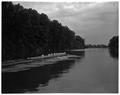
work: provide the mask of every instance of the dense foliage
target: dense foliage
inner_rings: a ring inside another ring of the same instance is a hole
[[[117,36],[115,36],[111,38],[109,42],[109,50],[112,57],[118,57],[119,52],[118,51],[119,41],[119,37]]]
[[[46,14],[42,13],[40,14],[35,10],[31,9],[27,9],[23,8],[20,4],[14,5],[13,6],[12,2],[2,2],[2,60],[16,59],[21,58],[26,58],[32,56],[39,56],[39,55],[51,53],[56,52],[62,52],[66,50],[78,48],[84,48],[84,39],[77,35],[76,37],[75,33],[66,26],[63,26],[56,20],[51,21]]]
[[[115,36],[111,38],[109,42],[109,47],[112,48],[118,48],[119,41],[118,43],[119,39],[118,36]]]

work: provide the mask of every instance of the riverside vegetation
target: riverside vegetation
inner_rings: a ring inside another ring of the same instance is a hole
[[[46,55],[50,53],[54,53],[63,52],[67,50],[80,48],[84,48],[84,39],[78,35],[75,35],[75,32],[71,30],[66,26],[64,26],[59,22],[56,20],[50,20],[46,14],[42,13],[41,14],[39,13],[35,10],[30,8],[28,9],[25,8],[19,4],[14,5],[12,2],[2,2],[2,58],[3,62],[5,60],[18,59],[30,57],[35,56],[39,56],[43,54]]]
[[[78,35],[76,35],[74,31],[70,29],[66,26],[64,26],[59,22],[56,20],[50,20],[48,16],[46,14],[42,13],[41,14],[39,13],[35,10],[30,8],[28,9],[25,8],[19,4],[14,5],[12,2],[2,2],[2,61],[8,60],[21,59],[25,59],[29,57],[39,56],[43,55],[47,55],[51,53],[55,53],[64,52],[73,49],[93,48],[104,48],[109,47],[110,52],[116,55],[118,55],[118,36],[114,36],[114,37],[110,39],[108,46],[104,45],[85,45],[85,40],[81,37]]]

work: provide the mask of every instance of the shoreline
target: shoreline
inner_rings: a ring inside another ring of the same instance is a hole
[[[36,61],[39,60],[52,58],[56,57],[65,56],[67,54],[64,52],[62,53],[56,53],[50,54],[43,56],[44,55],[40,56],[33,57],[29,57],[26,59],[19,59],[11,60],[3,61],[2,63],[2,67],[11,66],[9,65],[14,65],[25,62],[25,63],[30,62]]]

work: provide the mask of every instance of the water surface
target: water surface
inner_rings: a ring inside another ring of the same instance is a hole
[[[114,93],[118,92],[118,60],[116,57],[112,57],[111,54],[108,49],[84,49],[86,50],[82,51],[81,55],[77,57],[73,56],[73,57],[64,58],[63,57],[61,61],[57,61],[52,64],[50,64],[42,66],[32,67],[30,69],[22,70],[24,71],[12,72],[3,72],[2,75],[2,92],[7,93],[15,93],[19,92],[24,93],[45,93],[71,93],[95,93],[93,92],[102,93]]]

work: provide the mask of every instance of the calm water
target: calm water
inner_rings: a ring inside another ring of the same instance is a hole
[[[12,93],[20,92],[29,93],[44,93],[42,92],[49,93],[51,92],[54,93],[58,92],[63,93],[88,93],[92,92],[103,93],[114,93],[118,92],[118,60],[116,57],[112,56],[108,49],[87,49],[82,52],[80,57],[69,57],[66,59],[63,58],[63,60],[55,62],[54,64],[50,64],[42,66],[36,67],[31,68],[27,70],[16,72],[12,72],[6,73],[8,72],[3,72],[2,77],[2,92],[7,93],[7,92]]]

